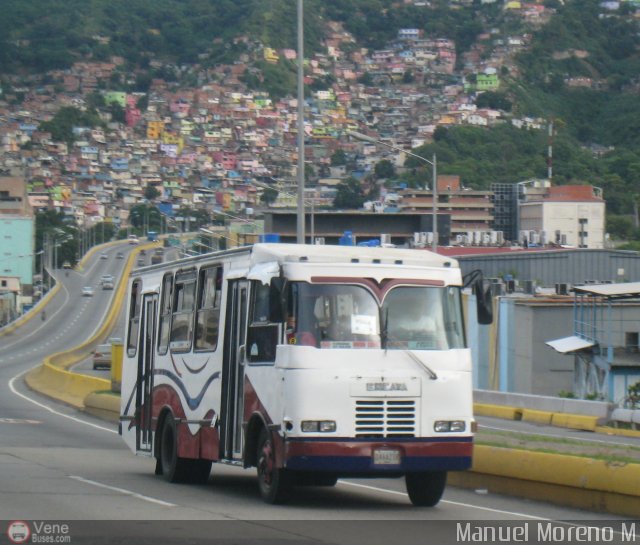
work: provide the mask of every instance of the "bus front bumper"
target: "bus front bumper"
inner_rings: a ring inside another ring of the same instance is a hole
[[[314,471],[333,472],[341,474],[396,474],[420,471],[447,471],[470,469],[472,461],[473,437],[447,437],[439,438],[365,439],[287,438],[285,444],[285,468],[297,471]]]

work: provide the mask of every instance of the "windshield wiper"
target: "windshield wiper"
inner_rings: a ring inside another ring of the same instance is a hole
[[[388,333],[388,316],[389,308],[385,307],[383,310],[382,323],[381,336],[381,340],[382,346],[385,350],[387,349]]]
[[[429,375],[431,380],[437,380],[438,378],[437,374],[428,366],[416,355],[412,352],[406,349],[405,352],[413,361],[417,363],[427,371]]]

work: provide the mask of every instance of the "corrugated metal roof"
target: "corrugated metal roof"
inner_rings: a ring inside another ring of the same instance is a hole
[[[627,283],[597,284],[593,284],[581,286],[574,286],[575,292],[610,297],[627,297],[640,296],[640,282],[631,282]]]
[[[547,341],[546,344],[558,352],[565,354],[592,347],[597,343],[587,340],[577,336],[569,336],[551,341]]]

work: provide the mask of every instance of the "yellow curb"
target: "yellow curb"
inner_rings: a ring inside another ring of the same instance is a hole
[[[640,464],[617,462],[611,462],[576,456],[562,455],[481,445],[475,445],[474,451],[473,471],[521,479],[605,492],[612,492],[640,498]]]
[[[546,425],[550,425],[553,413],[547,411],[543,411],[526,408],[522,410],[522,420],[525,421],[540,424]]]
[[[39,301],[31,310],[12,323],[1,330],[0,331],[0,337],[1,337],[12,332],[19,327],[31,320],[38,315],[38,310],[43,310],[60,288],[60,286],[57,282],[56,285],[44,296],[43,300]]]
[[[599,418],[595,416],[579,415],[563,413],[553,413],[551,423],[554,426],[572,429],[588,431],[595,431],[596,427],[597,427]]]
[[[88,394],[98,390],[108,390],[111,385],[110,380],[70,372],[52,365],[49,361],[45,361],[42,366],[38,367],[27,374],[25,380],[30,388],[79,409],[84,407],[84,401]]]
[[[640,480],[640,464],[613,463],[587,458],[481,445],[476,445],[474,449],[473,466],[469,472],[450,472],[449,483],[456,486],[487,489],[491,492],[542,500],[562,505],[622,515],[637,516],[640,511],[640,489],[637,485]]]
[[[522,417],[522,409],[513,407],[488,404],[474,403],[473,407],[474,409],[474,414],[478,416],[485,416],[505,419],[514,420],[520,420]]]
[[[85,411],[89,413],[112,422],[119,422],[120,406],[120,396],[103,393],[92,392],[86,396],[83,402],[85,409]]]
[[[447,478],[447,485],[475,490],[485,490],[489,493],[522,498],[549,503],[564,507],[570,507],[588,511],[606,513],[637,518],[640,511],[640,498],[620,494],[573,488],[572,487],[487,474],[482,474],[471,471],[449,472]]]
[[[598,433],[609,435],[614,435],[628,437],[636,438],[640,438],[640,430],[636,430],[616,428],[611,427],[607,426],[596,426],[594,431]]]

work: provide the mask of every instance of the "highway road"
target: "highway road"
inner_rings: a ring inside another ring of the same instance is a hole
[[[427,543],[424,537],[440,528],[434,521],[453,521],[440,529],[444,534],[437,542],[456,542],[454,521],[512,521],[516,524],[545,521],[612,521],[619,517],[597,514],[470,490],[448,488],[439,506],[429,509],[412,507],[406,495],[403,480],[343,480],[333,488],[299,488],[289,504],[282,506],[265,505],[260,499],[253,470],[214,465],[208,484],[199,486],[170,484],[154,475],[154,462],[148,459],[136,457],[123,445],[115,426],[45,398],[28,389],[21,378],[47,355],[76,345],[93,334],[107,311],[109,297],[114,292],[97,289],[100,274],[117,274],[126,260],[115,260],[116,248],[110,248],[104,261],[96,253],[82,273],[73,271],[67,276],[60,272],[61,289],[47,307],[47,320],[34,319],[8,335],[0,337],[0,521],[19,520],[77,521],[77,536],[99,532],[114,536],[114,543],[127,543],[116,539],[135,537],[140,544],[152,535],[175,543],[188,536],[208,535],[211,543],[211,526],[200,526],[192,521],[226,521],[227,526],[217,526],[219,543],[383,543]],[[82,521],[124,521],[132,521],[129,525],[83,525]],[[94,297],[82,297],[80,289],[88,284],[96,288]],[[136,525],[133,521],[158,521],[154,524]]]

